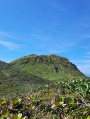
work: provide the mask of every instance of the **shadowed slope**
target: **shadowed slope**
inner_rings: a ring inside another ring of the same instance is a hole
[[[18,94],[16,93],[20,94],[23,94],[27,92],[30,92],[30,90],[41,87],[42,86],[49,83],[51,81],[48,81],[42,78],[37,76],[31,75],[24,71],[22,71],[18,68],[14,67],[10,64],[0,61],[0,96],[10,95],[10,96]]]

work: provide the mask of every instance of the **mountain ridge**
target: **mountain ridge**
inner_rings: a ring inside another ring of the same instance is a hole
[[[57,83],[59,81],[76,80],[82,78],[86,78],[86,76],[82,73],[79,70],[73,63],[69,62],[69,60],[67,58],[56,55],[37,55],[33,54],[31,55],[25,56],[15,60],[9,63],[8,63],[1,61],[0,62],[0,89],[3,89],[0,91],[0,95],[6,95],[10,93],[12,95],[13,93],[16,94],[18,93],[21,94],[30,92],[30,90],[33,90],[38,88],[47,84],[53,83]]]
[[[69,62],[69,60],[67,58],[56,55],[37,55],[33,54],[31,55],[25,56],[15,60],[10,63],[12,65],[16,67],[20,67],[20,69],[25,71],[31,74],[36,74],[34,75],[42,77],[46,79],[54,80],[55,77],[58,77],[59,80],[60,76],[64,77],[62,78],[67,78],[70,74],[70,76],[74,76],[75,77],[83,75],[81,76],[85,77],[86,76],[82,73],[80,71],[73,63]],[[52,75],[51,78],[53,79],[50,79],[50,75]],[[66,73],[68,76],[65,77]],[[55,74],[55,76],[53,75],[51,74]]]
[[[1,101],[0,99],[1,111],[1,118],[28,118],[43,119],[47,118],[54,119],[63,118],[61,119],[70,118],[82,118],[89,119],[90,117],[90,105],[89,107],[90,101],[90,79],[85,76],[84,74],[79,71],[77,67],[73,64],[66,58],[54,55],[50,55],[46,56],[42,55],[36,56],[38,55],[28,55],[30,56],[22,57],[10,63],[9,64],[4,62],[0,61],[0,95]]]

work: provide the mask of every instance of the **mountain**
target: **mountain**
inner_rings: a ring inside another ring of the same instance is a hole
[[[10,63],[6,63],[2,61],[0,61],[0,105],[1,108],[0,113],[0,118],[4,119],[5,118],[25,119],[25,118],[29,119],[33,118],[34,119],[46,119],[44,118],[53,119],[70,119],[74,118],[81,119],[79,118],[88,119],[90,118],[90,79],[80,72],[79,69],[66,58],[55,55],[33,55],[26,56],[15,60]]]
[[[18,66],[21,70],[33,75],[38,76],[51,81],[52,80],[57,80],[55,81],[61,80],[78,79],[79,77],[83,77],[81,78],[85,77],[85,75],[79,71],[79,69],[66,58],[55,55],[36,55],[32,54],[32,55],[27,56],[17,59],[16,60],[11,62],[10,64],[15,67],[17,68]]]
[[[55,55],[35,55],[33,54],[28,56],[22,57],[20,58],[15,60],[10,63],[5,63],[7,62],[0,61],[0,96],[10,95],[10,96],[18,94],[22,94],[30,92],[30,90],[33,90],[38,88],[44,85],[60,81],[64,81],[76,79],[85,78],[86,76],[82,73],[79,70],[79,69],[66,58]]]
[[[48,81],[42,78],[37,76],[31,75],[24,71],[22,71],[18,68],[14,67],[9,63],[6,63],[2,61],[0,61],[0,97],[8,95],[11,96],[18,94],[21,95],[19,94],[23,94],[27,92],[30,92],[30,90],[38,88],[46,84],[48,84],[51,82],[49,81]]]

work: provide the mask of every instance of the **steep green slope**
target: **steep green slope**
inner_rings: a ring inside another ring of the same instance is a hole
[[[27,92],[30,92],[30,90],[37,88],[49,83],[49,81],[45,80],[42,78],[32,75],[31,75],[24,71],[22,71],[18,68],[15,68],[10,64],[0,61],[0,97],[8,95],[10,96],[18,94],[23,94]]]
[[[1,96],[3,92],[4,95],[5,91],[6,93],[8,89],[6,88],[8,88],[7,84],[8,86],[8,80],[7,82],[8,77],[5,76],[3,72],[0,71],[0,94]]]
[[[25,71],[29,73],[30,74],[31,74],[41,77],[45,79],[52,80],[62,80],[75,79],[81,77],[85,77],[85,75],[78,70],[78,68],[67,59],[66,58],[55,55],[36,55],[32,54],[34,55],[28,55],[30,56],[23,57],[12,62],[10,64],[16,67],[18,67],[23,71]]]
[[[6,69],[6,68],[8,65],[8,63],[1,61],[0,62],[0,70],[5,69]]]

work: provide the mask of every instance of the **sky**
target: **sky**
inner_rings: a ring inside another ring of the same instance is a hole
[[[80,70],[81,71],[88,76],[90,76],[90,0],[0,0],[0,60],[7,62],[10,62],[18,58],[32,54],[43,55],[55,54],[64,57],[68,58],[71,62],[75,64]]]

